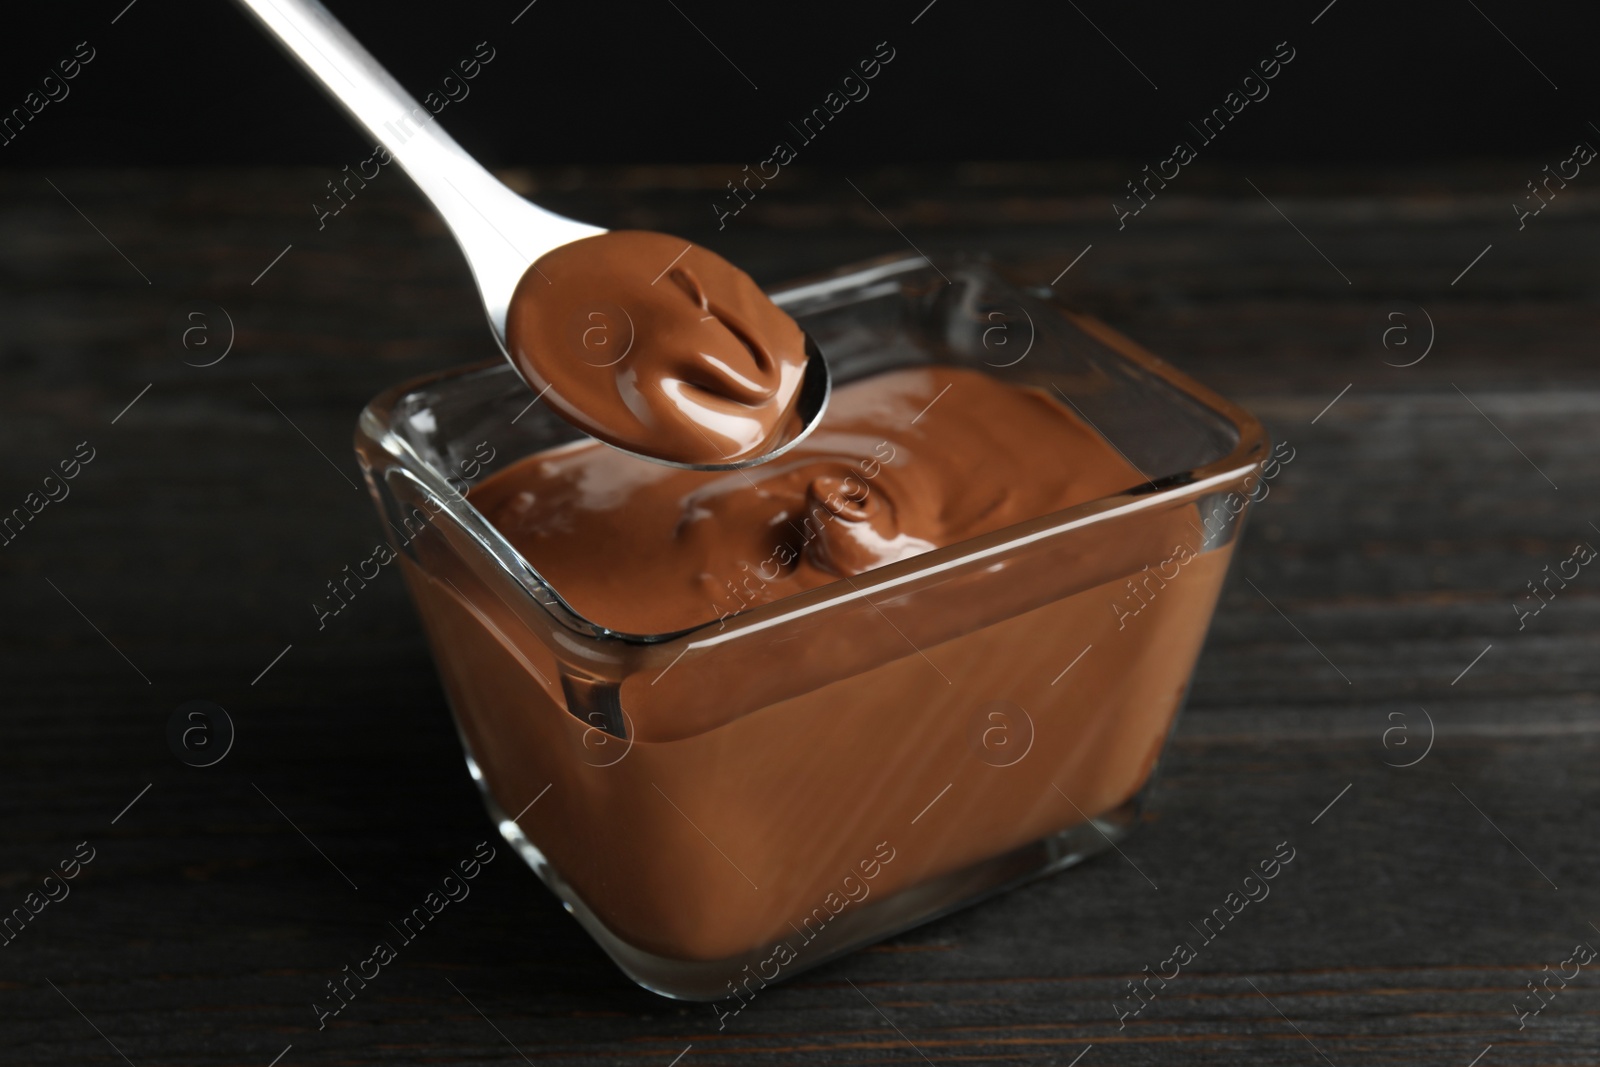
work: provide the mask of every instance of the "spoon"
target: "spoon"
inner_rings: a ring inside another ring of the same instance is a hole
[[[431,112],[415,100],[317,0],[238,0],[335,100],[398,162],[449,227],[471,267],[496,343],[515,368],[507,340],[507,317],[514,291],[531,264],[550,251],[568,243],[607,232],[602,228],[566,218],[533,204],[504,185],[445,133]],[[735,461],[703,464],[673,462],[605,442],[608,446],[649,461],[686,469],[713,471],[739,469],[767,462],[794,447],[816,427],[826,406],[831,387],[830,374],[817,346],[807,335],[805,376],[798,392],[795,409],[803,428],[798,434],[765,453]]]

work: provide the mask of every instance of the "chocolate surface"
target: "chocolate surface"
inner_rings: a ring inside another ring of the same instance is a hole
[[[838,389],[819,427],[791,453],[744,471],[700,472],[663,467],[585,441],[529,457],[479,483],[468,497],[577,612],[620,633],[671,633],[1139,484],[1144,478],[1075,415],[1042,392],[1005,384],[979,372],[939,366],[891,371]]]
[[[645,231],[613,231],[566,244],[539,258],[522,277],[507,313],[507,347],[520,373],[557,413],[593,437],[636,453],[688,464],[725,463],[758,456],[796,436],[802,428],[794,411],[807,360],[803,333],[791,317],[770,301],[744,272],[714,253],[675,236]]]

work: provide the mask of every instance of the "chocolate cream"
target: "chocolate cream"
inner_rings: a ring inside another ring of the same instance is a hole
[[[780,974],[783,960],[815,958],[878,924],[865,909],[915,907],[914,894],[959,871],[979,888],[1032,870],[1007,852],[1117,808],[1147,782],[1203,640],[1232,546],[1206,551],[1197,505],[1117,506],[1066,536],[1040,531],[1046,515],[1138,487],[1146,478],[1052,394],[947,365],[896,369],[839,387],[815,431],[782,455],[745,470],[699,471],[662,466],[587,439],[527,457],[484,479],[467,497],[579,616],[624,635],[697,634],[663,643],[581,639],[503,590],[474,553],[421,537],[418,558],[400,557],[475,765],[489,791],[550,865],[546,872],[613,952],[728,965],[726,996],[746,996]],[[711,463],[764,453],[792,434],[805,337],[743,274],[710,253],[661,234],[612,233],[571,244],[541,259],[520,284],[507,322],[513,357],[562,416],[600,440],[678,462]],[[967,541],[974,554],[935,568],[907,561]],[[797,609],[780,619],[747,618],[745,612],[790,596]],[[887,566],[919,572],[891,582],[857,577]]]
[[[521,375],[559,415],[593,437],[636,453],[684,464],[727,463],[761,455],[795,437],[802,428],[795,410],[807,360],[804,334],[792,318],[770,301],[747,274],[711,251],[677,237],[646,231],[613,231],[565,244],[537,259],[518,284],[507,313],[507,348]]]
[[[941,365],[892,371],[838,388],[817,430],[784,456],[746,470],[705,472],[658,466],[587,441],[533,455],[493,475],[471,490],[469,499],[577,613],[612,630],[638,635],[676,632],[1038,516],[1139,485],[1145,478],[1075,415],[1043,391],[1005,384],[979,372]]]
[[[661,644],[582,638],[514,594],[471,546],[452,547],[443,534],[418,539],[419,558],[400,557],[478,775],[550,865],[546,873],[615,952],[726,964],[731,984],[712,995],[743,995],[780,973],[758,962],[776,952],[808,962],[846,942],[879,902],[909,909],[932,882],[991,860],[1001,875],[971,875],[975,888],[1034,869],[1007,853],[1120,806],[1147,782],[1182,697],[1233,549],[1208,549],[1195,502],[1142,507],[1125,499],[1070,532],[1040,525],[1051,512],[1118,493],[1146,480],[1084,422],[1049,394],[943,365],[894,370],[839,387],[820,426],[791,452],[747,471],[699,472],[662,467],[588,440],[533,455],[489,476],[467,496],[578,613],[623,633],[664,633],[701,625],[697,634]],[[874,585],[871,567],[917,568],[918,556],[961,541],[976,546],[969,557]],[[764,624],[749,607],[792,596],[796,611]],[[862,899],[861,860],[889,854]]]
[[[1169,581],[1139,570],[1199,541],[1200,513],[1192,505],[1108,520],[1073,536],[1045,538],[997,558],[827,608],[710,648],[673,646],[635,666],[651,649],[582,641],[520,608],[513,593],[475,568],[471,555],[430,555],[427,570],[400,556],[455,712],[486,788],[550,864],[549,873],[624,945],[675,960],[725,961],[733,986],[715,995],[749,995],[746,978],[773,979],[754,959],[743,973],[738,954],[787,944],[804,966],[829,949],[809,942],[819,926],[843,934],[859,905],[842,903],[841,878],[886,845],[898,856],[871,881],[869,907],[1102,814],[1131,798],[1150,777],[1198,654],[1233,546],[1198,553]],[[608,735],[593,724],[576,676],[616,654],[627,737]],[[1149,602],[1132,621],[1116,610],[1135,587]]]

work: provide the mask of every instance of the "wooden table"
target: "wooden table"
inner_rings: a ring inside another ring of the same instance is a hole
[[[1296,452],[1249,527],[1146,822],[1123,849],[773,988],[720,1033],[709,1008],[664,1001],[631,985],[509,854],[324,1031],[309,1003],[491,829],[466,774],[427,651],[398,580],[386,575],[319,633],[309,601],[380,536],[347,442],[360,405],[396,380],[492,354],[463,262],[401,176],[386,172],[319,231],[312,205],[333,171],[9,173],[1,178],[3,500],[11,509],[86,440],[94,460],[0,552],[5,699],[0,729],[0,908],[16,908],[81,841],[95,858],[0,953],[0,1061],[9,1064],[673,1064],[1004,1062],[1071,1064],[1581,1064],[1600,1056],[1600,965],[1586,966],[1535,1016],[1525,985],[1600,938],[1596,831],[1600,575],[1586,568],[1520,629],[1514,602],[1584,541],[1600,545],[1598,195],[1575,187],[1519,232],[1510,204],[1538,164],[1382,172],[1195,171],[1119,231],[1109,202],[1127,176],[1117,166],[965,166],[842,174],[792,170],[720,233],[710,204],[734,167],[518,174],[549,205],[607,225],[666,229],[708,242],[767,282],[914,244],[934,258],[979,249],[1043,284],[1058,276],[1070,297],[1260,415]],[[1138,1015],[1120,1027],[1113,1002],[1285,840],[1296,861]],[[224,705],[238,732],[228,757],[206,769],[180,764],[165,734],[175,708],[197,698]],[[222,362],[223,320],[184,318],[202,300],[226,309],[238,336]],[[172,321],[204,325],[212,348],[175,346]]]

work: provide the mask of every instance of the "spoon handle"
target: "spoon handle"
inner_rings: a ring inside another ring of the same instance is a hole
[[[510,190],[476,161],[442,129],[430,111],[415,100],[317,0],[238,0],[305,69],[404,169],[452,230],[476,276],[492,324],[503,345],[506,308],[516,284],[531,262],[550,249],[601,230],[542,209]]]

